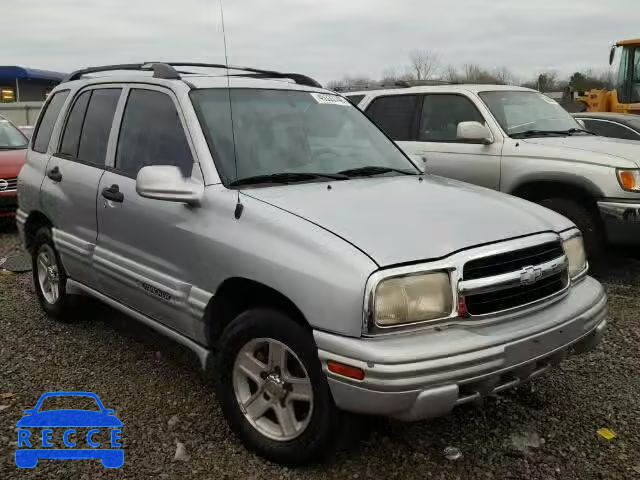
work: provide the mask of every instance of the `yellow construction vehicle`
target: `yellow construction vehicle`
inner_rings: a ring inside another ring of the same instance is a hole
[[[618,41],[611,50],[609,62],[611,66],[619,49],[620,53],[614,89],[610,90],[602,89],[593,89],[576,98],[580,111],[629,113],[640,114],[640,39]]]

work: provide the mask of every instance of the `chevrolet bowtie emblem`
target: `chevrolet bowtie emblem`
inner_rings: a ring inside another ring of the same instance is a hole
[[[520,281],[522,285],[530,285],[536,283],[538,279],[540,279],[542,275],[542,269],[531,266],[523,267],[520,273]]]

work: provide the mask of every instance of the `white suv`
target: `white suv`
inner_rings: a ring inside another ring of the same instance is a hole
[[[518,196],[543,205],[571,219],[582,231],[587,249],[592,256],[599,253],[607,240],[611,243],[640,245],[640,143],[601,137],[587,131],[554,100],[536,91],[520,87],[489,85],[438,85],[347,93],[347,98],[361,109],[410,156],[428,172],[460,180]]]

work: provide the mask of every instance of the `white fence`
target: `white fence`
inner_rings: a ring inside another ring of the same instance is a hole
[[[0,115],[6,118],[18,126],[34,126],[43,103],[44,102],[17,102],[15,103],[0,103]]]

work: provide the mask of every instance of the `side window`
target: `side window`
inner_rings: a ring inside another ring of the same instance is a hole
[[[193,159],[185,133],[176,109],[171,97],[164,93],[152,90],[134,89],[130,92],[125,109],[118,142],[115,165],[116,170],[128,176],[135,178],[142,167],[152,165],[170,165],[177,166],[185,177],[191,177],[193,165]]]
[[[105,164],[106,151],[109,137],[117,104],[120,96],[121,89],[101,89],[93,90],[86,111],[81,133],[77,157],[79,161],[101,167]]]
[[[601,121],[597,120],[585,120],[585,124],[587,125],[587,129],[602,136],[630,140],[640,140],[640,138],[637,134],[626,127],[612,122]]]
[[[472,102],[467,98],[461,95],[437,94],[439,95],[426,95],[424,98],[419,131],[419,140],[427,142],[453,142],[457,141],[457,128],[459,123],[467,121],[476,121],[484,124],[485,120]]]
[[[66,90],[55,93],[51,99],[45,107],[45,110],[42,115],[34,135],[33,146],[33,150],[37,152],[45,153],[49,144],[53,129],[62,107],[70,91]]]
[[[415,140],[415,124],[418,101],[418,95],[397,95],[393,96],[385,96],[374,99],[365,112],[391,139],[398,141],[408,141]]]
[[[62,138],[62,143],[57,156],[69,159],[76,159],[78,154],[78,150],[82,128],[89,101],[91,95],[91,91],[85,91],[77,98],[72,108],[67,121]]]

